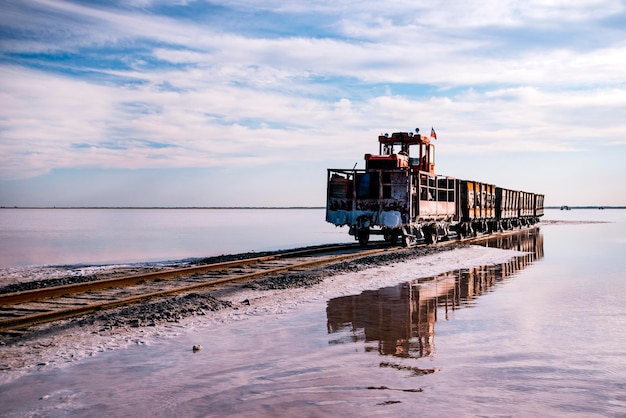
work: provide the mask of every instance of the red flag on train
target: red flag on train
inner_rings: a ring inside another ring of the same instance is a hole
[[[434,128],[431,127],[431,132],[430,137],[435,139],[436,140],[437,138]]]

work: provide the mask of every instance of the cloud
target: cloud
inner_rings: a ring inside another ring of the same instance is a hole
[[[34,177],[60,169],[98,168],[141,169],[200,167],[263,167],[297,160],[320,165],[351,164],[364,153],[375,151],[378,133],[435,126],[440,138],[436,146],[448,155],[506,155],[532,150],[539,153],[579,153],[597,145],[623,152],[625,93],[626,44],[622,22],[626,22],[624,3],[612,0],[564,1],[488,1],[478,5],[462,1],[424,2],[400,1],[388,2],[274,1],[171,2],[147,0],[89,4],[67,1],[36,0],[25,2],[6,2],[0,21],[3,29],[0,33],[0,180]]]
[[[304,96],[292,96],[248,86],[197,84],[195,88],[180,92],[162,91],[153,82],[140,87],[100,86],[63,76],[4,68],[4,79],[20,79],[20,83],[2,86],[9,106],[2,124],[4,156],[11,156],[3,161],[3,176],[24,176],[41,174],[45,169],[95,166],[127,168],[153,167],[216,166],[230,164],[271,163],[286,159],[325,160],[329,153],[350,158],[355,145],[363,152],[372,151],[378,130],[412,130],[415,123],[434,123],[440,130],[440,135],[454,145],[454,152],[493,152],[528,148],[528,137],[542,138],[534,149],[549,152],[581,149],[573,143],[624,131],[623,121],[616,112],[625,106],[625,91],[619,90],[588,92],[555,93],[527,87],[483,91],[465,90],[455,95],[413,99],[398,95],[381,95],[358,101],[345,98],[330,102]],[[583,120],[569,120],[576,112],[595,116],[598,126]],[[370,138],[363,140],[363,131],[370,133]],[[471,137],[471,147],[462,143]],[[146,144],[168,144],[161,146],[146,146]]]

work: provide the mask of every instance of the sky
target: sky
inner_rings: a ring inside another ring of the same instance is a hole
[[[436,172],[440,174],[545,194],[545,205],[626,205],[626,2],[613,0],[398,0],[388,1],[270,0],[180,1],[146,0],[104,1],[0,0],[0,206],[324,206],[327,168],[364,168],[363,154],[378,152],[377,135],[401,131],[436,132]]]

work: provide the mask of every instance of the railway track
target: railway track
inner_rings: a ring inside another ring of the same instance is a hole
[[[388,247],[362,249],[355,245],[334,245],[325,247],[280,253],[259,257],[141,274],[129,276],[103,279],[67,285],[43,288],[11,293],[0,294],[0,333],[9,333],[26,329],[35,325],[63,319],[96,313],[130,304],[192,292],[205,288],[228,285],[232,283],[255,279],[274,274],[310,268],[368,256],[392,250]]]
[[[289,271],[305,270],[314,267],[398,250],[400,248],[384,245],[362,248],[355,244],[349,245],[344,244],[278,253],[264,256],[176,269],[171,269],[127,276],[110,278],[53,287],[47,287],[11,293],[0,294],[0,334],[20,333],[32,326],[53,321],[97,313],[127,305],[193,292],[205,288],[231,285],[236,282],[249,281],[268,276]],[[435,246],[439,247],[463,244],[477,244],[487,241],[496,241],[500,238],[518,232],[510,231],[460,240],[455,239],[439,242]]]

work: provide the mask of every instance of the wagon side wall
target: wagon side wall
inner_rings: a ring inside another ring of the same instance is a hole
[[[519,216],[519,208],[520,192],[504,188],[498,187],[496,189],[496,218],[500,220],[508,220],[516,218]]]
[[[496,186],[489,184],[475,181],[461,180],[459,182],[460,195],[459,200],[459,212],[461,216],[461,221],[466,222],[470,221],[489,220],[496,218],[497,208],[497,201]]]
[[[435,220],[444,220],[449,221],[455,218],[457,214],[457,188],[458,182],[454,177],[431,175],[426,172],[418,172],[411,175],[411,207],[412,221],[417,222]]]

